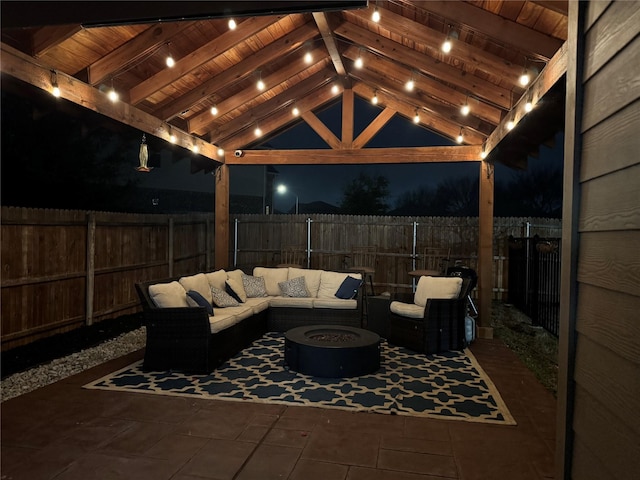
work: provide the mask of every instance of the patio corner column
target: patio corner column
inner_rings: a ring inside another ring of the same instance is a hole
[[[493,294],[493,230],[494,198],[494,165],[488,162],[480,161],[479,215],[478,267],[478,292],[479,314],[477,320],[478,338],[493,338],[493,329],[491,325],[491,306]]]
[[[226,269],[229,265],[229,195],[230,188],[229,185],[229,167],[225,164],[223,164],[215,170],[215,232],[214,244],[215,248],[214,254],[215,264],[215,269]]]

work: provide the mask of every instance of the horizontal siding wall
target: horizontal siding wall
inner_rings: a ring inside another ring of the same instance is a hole
[[[640,35],[640,5],[636,2],[612,2],[590,2],[587,8],[584,68],[584,91],[580,177],[579,245],[577,272],[578,290],[576,321],[575,396],[573,418],[574,446],[572,460],[572,479],[636,479],[640,468],[640,274]]]

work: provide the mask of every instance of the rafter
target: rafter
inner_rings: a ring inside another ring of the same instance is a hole
[[[333,149],[342,149],[342,143],[324,123],[311,111],[301,112],[301,116],[310,127]]]
[[[325,45],[328,51],[337,74],[341,77],[346,77],[347,73],[330,26],[329,19],[326,13],[322,12],[313,12],[313,18],[320,32]]]
[[[239,158],[229,158],[226,163],[230,165],[266,165],[275,164],[279,165],[340,164],[402,164],[421,163],[476,162],[480,160],[481,147],[477,146],[438,146],[436,147],[375,148],[334,150],[324,149],[307,149],[302,156],[300,150],[244,150],[244,155]]]
[[[37,58],[44,56],[48,51],[75,34],[82,30],[82,26],[79,24],[73,24],[71,25],[67,25],[45,26],[34,32],[32,44],[32,55]]]
[[[345,22],[336,29],[336,33],[359,45],[367,45],[369,49],[391,60],[401,63],[436,79],[453,84],[467,92],[474,92],[476,96],[483,98],[493,104],[509,110],[511,104],[511,91],[478,77],[472,76],[462,70],[428,57],[417,51],[365,29]]]
[[[222,142],[227,138],[234,135],[250,124],[254,124],[261,119],[272,115],[283,108],[291,106],[299,99],[311,94],[317,89],[327,84],[334,79],[335,74],[326,68],[289,88],[283,92],[256,106],[230,121],[226,121],[218,124],[215,129],[209,133],[209,137],[217,141]]]
[[[472,107],[472,116],[480,118],[495,126],[500,122],[503,110],[483,102],[479,98],[469,97],[463,92],[457,90],[426,76],[414,76],[415,89],[423,92],[439,102],[459,108],[469,99]],[[394,63],[390,60],[366,52],[362,52],[356,47],[351,47],[342,54],[347,58],[353,60],[359,56],[363,59],[365,70],[371,70],[387,79],[402,82],[411,77],[412,71],[408,68]],[[354,75],[359,74],[354,69]]]
[[[391,107],[385,107],[371,123],[366,127],[363,130],[353,142],[352,148],[357,149],[365,147],[368,142],[381,130],[396,113]]]
[[[262,17],[250,17],[240,23],[235,30],[231,30],[214,39],[177,61],[174,67],[170,69],[164,69],[130,89],[129,94],[130,103],[135,105],[201,65],[210,61],[217,56],[222,54],[253,35],[282,19],[284,16],[264,16]]]
[[[442,17],[451,22],[465,25],[504,44],[546,60],[550,59],[561,46],[563,42],[550,36],[545,35],[532,29],[494,14],[488,11],[465,2],[436,2],[423,0],[413,2],[417,7]]]
[[[500,77],[509,82],[514,86],[518,86],[518,80],[524,66],[509,62],[480,48],[462,41],[456,41],[454,47],[447,56],[469,65],[491,75]],[[400,35],[404,36],[428,47],[431,56],[440,61],[442,55],[441,48],[442,43],[446,40],[447,34],[431,28],[385,9],[378,25]],[[366,21],[370,21],[369,11],[355,10],[349,13]]]
[[[168,125],[159,119],[124,102],[111,102],[105,94],[85,83],[73,77],[62,72],[56,72],[57,82],[61,92],[61,97],[82,107],[89,109],[146,133],[169,141]],[[54,69],[45,65],[5,44],[1,43],[2,62],[0,62],[0,70],[5,73],[46,91],[51,91],[51,73]],[[213,160],[220,161],[217,152],[217,147],[197,137],[192,136],[172,126],[172,132],[177,138],[176,144],[185,148],[198,147],[199,154]]]
[[[164,24],[162,23],[152,25],[151,27],[87,67],[88,75],[88,83],[95,86],[115,73],[121,71],[148,55],[171,38],[193,24],[192,22],[177,22]]]
[[[353,90],[351,88],[343,90],[342,103],[342,148],[350,148],[353,141],[355,109],[354,104],[354,95]]]
[[[266,92],[261,92],[255,87],[242,90],[237,94],[218,103],[218,118],[246,103],[260,96],[268,94],[271,90],[295,76],[306,70],[310,67],[301,61],[289,63],[284,67],[262,79],[269,88]],[[194,133],[203,134],[210,129],[210,125],[216,122],[216,118],[211,115],[209,111],[204,111],[188,119],[189,131]],[[318,49],[313,52],[317,59],[322,55],[323,51]],[[320,65],[328,61],[325,59],[318,59],[315,66]]]
[[[295,30],[262,48],[226,70],[204,82],[195,89],[165,104],[153,113],[158,117],[167,120],[212,96],[217,92],[255,72],[261,66],[269,63],[298,48],[301,44],[317,35],[317,31],[309,21]]]

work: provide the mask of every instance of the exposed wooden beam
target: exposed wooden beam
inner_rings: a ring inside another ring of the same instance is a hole
[[[507,115],[488,138],[485,145],[485,153],[490,154],[503,139],[509,135],[511,131],[508,127],[508,123],[513,121],[517,129],[517,124],[527,113],[524,108],[527,101],[531,100],[534,105],[554,86],[567,71],[567,43],[565,43],[549,62],[531,86],[530,86],[528,94],[523,95],[513,108],[511,114]]]
[[[218,113],[216,117],[212,116],[209,110],[202,111],[188,119],[189,131],[193,133],[203,134],[210,130],[212,124],[216,123],[217,119],[222,117],[227,113],[256,98],[262,96],[268,97],[270,91],[284,82],[288,81],[293,77],[303,72],[310,67],[303,62],[290,62],[282,68],[267,76],[262,78],[268,89],[262,92],[255,88],[245,89],[232,96],[217,103]],[[323,51],[319,48],[313,51],[317,59],[316,64],[324,64],[328,61],[319,58]]]
[[[174,67],[170,69],[166,68],[131,88],[129,92],[130,103],[135,105],[203,64],[222,54],[244,40],[283,18],[283,16],[266,16],[264,17],[250,17],[238,24],[237,28],[226,32],[187,55],[177,61]]]
[[[38,58],[43,56],[51,49],[82,30],[82,26],[78,24],[68,25],[45,26],[35,31],[33,35],[32,44],[32,53],[34,57]]]
[[[342,143],[324,123],[311,111],[301,112],[301,116],[310,127],[333,149],[339,149],[342,147]]]
[[[529,0],[537,5],[541,6],[545,8],[561,14],[568,17],[568,0]]]
[[[62,72],[57,72],[56,77],[61,94],[61,98],[130,126],[148,134],[169,141],[168,125],[161,120],[124,102],[112,103],[105,94],[73,77]],[[38,62],[33,58],[1,42],[2,63],[0,61],[0,70],[5,73],[51,93],[52,87],[52,68]],[[172,126],[172,132],[177,138],[176,144],[184,148],[191,149],[195,144],[198,148],[199,154],[207,158],[220,162],[217,152],[217,147],[197,137],[192,136]]]
[[[126,68],[152,52],[175,35],[192,25],[192,22],[177,22],[173,23],[163,23],[155,24],[143,32],[88,66],[88,83],[95,86],[115,73],[125,69]]]
[[[474,92],[475,96],[480,97],[502,108],[509,109],[511,105],[511,91],[481,78],[473,76],[462,70],[444,63],[432,57],[428,57],[417,51],[358,26],[345,22],[336,29],[335,33],[359,45],[366,45],[369,49],[386,58],[408,65],[415,66],[415,70],[444,82],[448,82],[459,87],[465,92]]]
[[[354,119],[355,115],[354,108],[354,94],[351,88],[343,90],[342,103],[342,144],[343,148],[350,148],[353,141],[354,129]]]
[[[241,164],[246,165],[287,165],[332,164],[391,164],[469,162],[480,162],[481,146],[438,146],[434,147],[375,148],[333,150],[327,149],[314,149],[304,150],[304,156],[300,150],[244,150],[244,156],[227,159],[227,165]]]
[[[226,150],[234,150],[239,148],[243,148],[258,141],[262,141],[274,132],[279,131],[286,126],[298,120],[292,116],[290,112],[285,109],[267,117],[260,121],[260,127],[263,133],[259,140],[256,138],[253,131],[252,125],[247,125],[245,129],[237,134],[220,142]],[[326,85],[319,89],[310,93],[305,97],[297,101],[296,105],[302,113],[313,110],[331,102],[336,100],[338,93],[333,93],[330,86]]]
[[[462,41],[456,41],[451,51],[447,56],[456,60],[455,64],[463,63],[493,76],[501,77],[515,86],[519,86],[518,81],[521,74],[524,62],[524,57],[521,65],[512,63],[483,49]],[[385,9],[378,24],[397,35],[401,35],[427,47],[430,55],[438,60],[442,59],[441,45],[447,38],[447,34],[428,27],[418,22]],[[355,10],[348,13],[366,21],[370,21],[370,12],[365,10]]]
[[[385,107],[383,111],[379,113],[377,117],[367,126],[353,142],[353,149],[363,148],[388,122],[396,113],[391,107]]]
[[[209,133],[209,138],[213,141],[223,143],[225,139],[234,135],[244,129],[247,125],[254,124],[261,119],[273,116],[275,112],[287,107],[292,107],[295,101],[311,94],[317,89],[335,79],[335,73],[326,68],[289,88],[285,91],[249,110],[230,121],[226,121],[218,124],[215,129]],[[289,116],[293,119],[291,112]]]
[[[326,13],[322,12],[314,12],[313,15],[314,20],[320,32],[325,45],[330,56],[337,74],[341,77],[346,78],[347,72],[343,63],[342,58],[338,49],[336,41],[333,35],[332,29],[329,23],[329,19]],[[343,86],[347,88],[348,84]]]
[[[413,2],[417,7],[442,17],[454,24],[463,24],[504,44],[529,53],[545,60],[549,60],[562,45],[563,41],[544,34],[515,22],[499,16],[481,8],[465,2],[435,1],[418,0]]]
[[[407,92],[404,88],[403,84],[389,80],[384,76],[371,71],[362,69],[354,73],[355,77],[378,89],[384,90],[401,100],[410,104],[416,109],[423,111],[427,111],[435,120],[447,125],[450,129],[458,130],[462,127],[468,130],[472,130],[476,132],[481,136],[486,137],[493,132],[495,125],[490,124],[472,115],[463,116],[460,112],[460,109],[443,103],[423,94],[420,90],[416,89],[412,92]],[[450,130],[444,129],[443,133]],[[457,130],[454,137],[458,135]]]
[[[317,35],[317,31],[310,21],[295,30],[264,47],[217,75],[207,80],[191,91],[163,105],[153,113],[158,117],[167,120],[208,98],[214,96],[216,92],[221,90],[255,72],[260,66],[269,63],[298,48],[301,44]]]
[[[420,75],[414,78],[416,89],[421,91],[433,98],[460,109],[468,99],[471,110],[471,115],[482,119],[495,126],[501,121],[503,110],[488,104],[479,99],[462,92],[429,77]],[[364,69],[371,70],[391,80],[402,82],[411,77],[412,71],[408,68],[376,55],[362,51],[353,45],[343,52],[344,57],[354,61],[358,56],[362,57],[364,64]],[[355,68],[353,73],[357,75]]]
[[[456,124],[444,120],[440,117],[428,113],[421,109],[416,109],[412,102],[407,102],[400,98],[395,94],[390,94],[382,90],[377,90],[379,105],[389,106],[400,114],[404,116],[411,122],[417,110],[420,115],[419,127],[426,128],[435,133],[443,137],[453,141],[459,133],[460,127]],[[368,100],[372,97],[376,89],[363,82],[356,82],[353,88],[355,93]],[[484,142],[485,137],[473,131],[469,131],[465,136],[465,143],[476,145],[480,145]]]

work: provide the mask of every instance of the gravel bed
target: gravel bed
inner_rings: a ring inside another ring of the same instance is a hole
[[[146,335],[145,328],[141,327],[135,330],[125,333],[98,345],[66,356],[9,376],[1,381],[1,398],[2,402],[45,386],[105,362],[125,355],[145,347]]]

